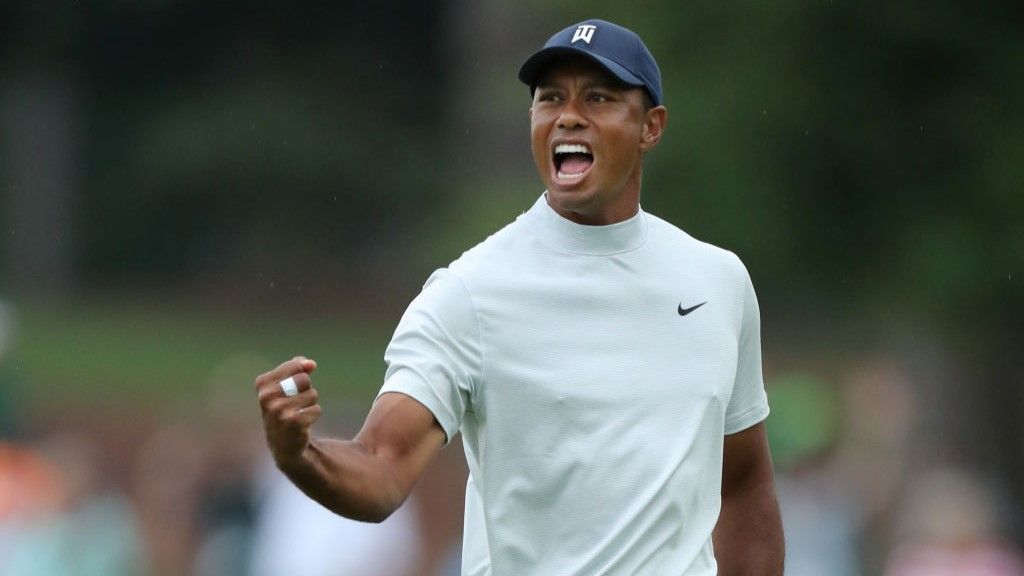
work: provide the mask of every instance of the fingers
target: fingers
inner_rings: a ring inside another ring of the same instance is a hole
[[[270,376],[271,372],[256,378],[257,399],[264,412],[271,411],[279,412],[286,409],[292,409],[305,408],[316,404],[318,393],[312,385],[311,379],[307,373],[301,372],[288,377],[293,380],[297,392],[289,397],[280,381],[273,381]]]
[[[310,428],[320,417],[322,413],[322,407],[318,404],[314,404],[307,407],[301,407],[296,410],[295,419],[297,425],[305,429]]]
[[[318,392],[313,388],[308,388],[308,389],[291,398],[288,398],[288,402],[298,411],[306,410],[313,407],[318,407]]]
[[[274,369],[257,377],[254,382],[258,395],[262,402],[264,398],[268,399],[277,395],[285,395],[282,389],[279,383],[289,377],[293,378],[299,393],[310,388],[311,384],[309,376],[316,368],[316,362],[301,356],[297,356],[291,360],[285,362]]]
[[[282,364],[276,368],[256,378],[255,385],[262,415],[264,430],[269,447],[275,459],[279,463],[292,460],[302,454],[310,439],[310,427],[320,418],[322,410],[318,402],[318,392],[312,385],[310,374],[316,367],[316,363],[303,357],[297,357]],[[290,378],[294,381],[297,392],[291,396],[286,395],[280,383],[285,378]]]
[[[284,362],[274,369],[257,377],[256,381],[257,387],[261,382],[268,381],[278,382],[290,376],[301,373],[308,374],[316,370],[317,365],[315,361],[301,356],[297,356],[290,360]]]
[[[314,360],[305,358],[305,357],[298,356],[293,359],[293,361],[299,362],[299,366],[303,372],[310,373],[316,370],[317,364]]]
[[[293,397],[280,398],[270,403],[268,407],[269,416],[278,424],[285,427],[306,429],[318,419],[322,411],[321,407],[318,403],[318,395],[316,389],[310,389]]]
[[[294,390],[291,391],[291,396],[304,392],[312,388],[311,379],[307,373],[299,372],[301,373],[294,374],[279,382],[272,383],[266,386],[272,391],[275,391],[281,395],[290,396],[285,386],[285,380],[290,379],[294,386]]]

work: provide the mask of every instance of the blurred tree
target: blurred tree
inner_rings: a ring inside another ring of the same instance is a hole
[[[79,94],[74,79],[62,62],[72,43],[66,9],[42,10],[25,9],[43,26],[34,34],[27,34],[7,12],[15,9],[0,6],[0,54],[11,52],[10,62],[0,57],[0,185],[4,199],[0,211],[10,222],[3,235],[10,241],[2,252],[9,264],[10,282],[15,289],[53,297],[68,292],[74,279],[73,202],[80,188],[76,134],[79,115]]]
[[[12,32],[0,55],[5,66],[20,65],[31,52],[35,68],[39,62],[59,69],[78,82],[73,94],[82,104],[85,125],[77,132],[85,174],[75,220],[80,234],[74,244],[84,281],[96,284],[144,279],[246,274],[309,258],[309,253],[359,260],[402,226],[414,221],[419,210],[438,199],[432,153],[438,141],[438,101],[446,70],[437,55],[438,11],[431,3],[344,4],[251,2],[247,3],[153,2],[137,4],[108,1],[62,6],[59,18],[31,5],[5,7],[5,26]],[[32,48],[43,42],[47,51]]]

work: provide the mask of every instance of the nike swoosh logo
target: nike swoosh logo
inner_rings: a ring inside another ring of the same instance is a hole
[[[685,316],[707,303],[706,301],[689,308],[683,308],[680,303],[678,308],[678,312],[680,316]]]

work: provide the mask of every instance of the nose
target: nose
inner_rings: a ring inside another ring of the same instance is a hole
[[[564,129],[573,129],[586,127],[588,124],[585,116],[580,108],[579,100],[576,98],[568,98],[560,111],[557,124],[558,127]]]

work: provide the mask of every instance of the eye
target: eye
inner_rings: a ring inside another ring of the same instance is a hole
[[[543,102],[558,102],[562,99],[557,93],[551,92],[543,92],[538,95],[538,101]]]
[[[611,99],[607,94],[594,92],[588,95],[588,100],[592,102],[601,103],[609,102]]]

